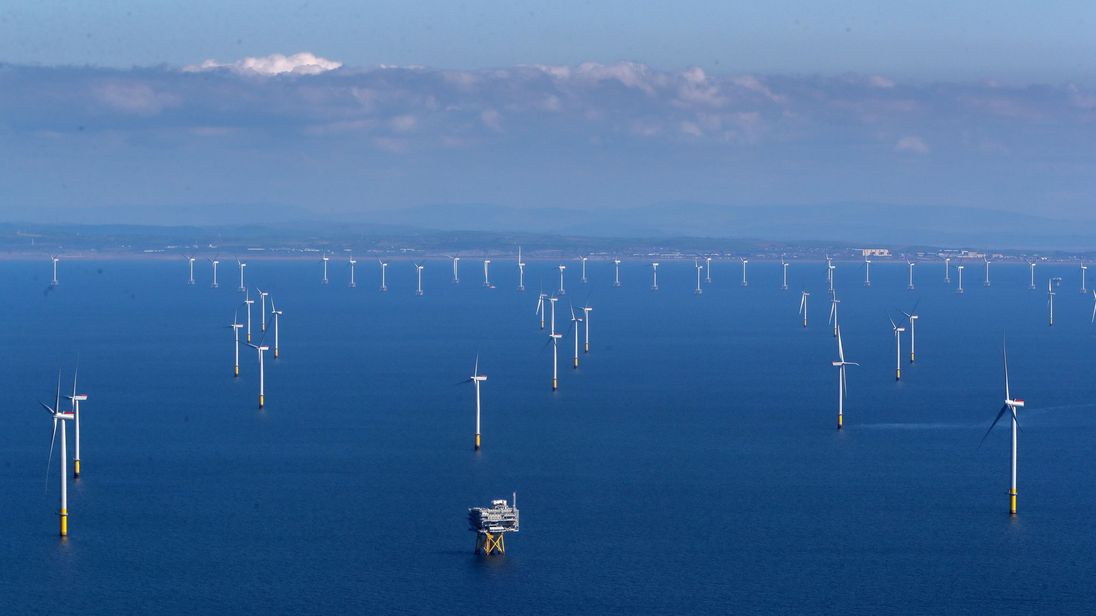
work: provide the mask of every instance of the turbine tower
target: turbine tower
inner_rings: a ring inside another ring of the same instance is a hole
[[[1029,262],[1030,286],[1029,285],[1030,290],[1035,290],[1036,288],[1034,275],[1035,271],[1036,263],[1033,259],[1033,261]]]
[[[452,263],[453,275],[452,284],[460,284],[459,271],[459,266],[460,258],[461,257],[457,256],[452,257]]]
[[[1024,407],[1024,399],[1013,399],[1010,394],[1007,363],[1007,351],[1003,344],[1003,357],[1005,388],[1005,398],[1004,403],[982,439],[980,446],[985,440],[1002,417],[1008,412],[1011,416],[1011,486],[1009,491],[1010,501],[1010,515],[1016,515],[1017,509],[1017,447],[1018,425],[1017,408]]]
[[[901,334],[905,331],[904,327],[897,326],[892,318],[891,322],[896,344],[896,355],[897,359],[896,366],[896,381],[900,381],[901,377]]]
[[[275,359],[279,359],[279,325],[280,317],[284,312],[276,309],[273,298],[271,298],[271,313],[274,319],[274,340],[273,355]]]
[[[658,291],[659,287],[657,281],[657,272],[659,264],[658,262],[652,262],[652,280],[651,291]]]
[[[261,316],[261,332],[266,332],[266,299],[269,293],[258,288],[257,289],[259,292],[261,300],[261,308],[260,312]]]
[[[350,277],[349,286],[351,288],[356,288],[356,278],[355,274],[356,266],[357,261],[352,255],[349,258]]]
[[[524,280],[524,271],[526,264],[522,259],[521,251],[521,247],[519,245],[518,256],[519,278],[519,282],[518,291],[525,291]]]
[[[239,377],[239,333],[241,328],[243,328],[243,324],[238,322],[238,310],[234,315],[234,319],[233,323],[227,326],[233,329],[235,342],[234,343],[234,352],[235,356],[234,363],[234,377]]]
[[[749,261],[747,258],[741,258],[742,268],[742,279],[741,286],[746,287],[748,286],[747,271],[747,265]]]
[[[58,429],[58,422],[60,422],[61,439],[60,444],[60,506],[59,510],[60,522],[60,537],[67,537],[68,533],[67,490],[67,453],[66,428],[65,421],[74,419],[73,413],[64,413],[59,410],[60,392],[60,372],[59,370],[55,402],[52,407],[44,403],[39,403],[49,413],[53,420],[53,431],[50,448],[50,452],[48,460],[52,461],[52,452]],[[47,478],[49,470],[49,463],[47,463]]]
[[[965,266],[960,263],[957,267],[959,278],[959,282],[958,286],[957,293],[962,294],[964,293],[963,282],[963,271]]]
[[[783,272],[783,281],[782,290],[788,290],[787,276],[788,270],[788,264],[783,255],[782,255],[781,259],[781,263]]]
[[[949,285],[951,281],[950,278],[950,257],[945,257],[945,283]]]
[[[588,256],[582,256],[581,259],[582,270],[581,277],[581,284],[587,284],[588,280],[587,275],[587,264]]]
[[[990,279],[990,261],[987,257],[983,256],[984,261],[985,265],[985,273],[984,286],[987,287],[991,286]]]
[[[871,261],[869,258],[865,257],[865,276],[864,287],[871,287],[870,271]]]
[[[328,273],[329,256],[325,252],[322,256],[323,271],[322,284],[327,285],[329,284]]]
[[[701,285],[701,272],[703,268],[699,263],[699,261],[695,261],[694,264],[696,269],[697,277],[697,284],[696,288],[694,292],[695,295],[701,295],[703,292]]]
[[[240,284],[239,291],[246,291],[247,289],[245,285],[244,278],[244,271],[247,265],[247,264],[237,259],[240,277]]]
[[[249,292],[245,289],[245,303],[247,311],[247,317],[246,324],[247,322],[246,340],[249,345],[251,341],[251,307],[255,301],[250,299]]]
[[[59,257],[51,254],[52,270],[52,276],[50,286],[55,287],[59,285],[58,276],[58,267]]]
[[[215,259],[211,259],[210,261],[212,268],[212,279],[211,288],[218,288],[217,273],[217,269],[219,264],[219,260]]]
[[[387,292],[388,289],[386,283],[386,270],[388,263],[378,259],[378,261],[381,267],[381,279],[380,292]]]
[[[539,295],[535,314],[540,316],[540,329],[545,330],[545,301],[548,296],[542,290]]]
[[[712,259],[710,256],[706,256],[706,267],[705,271],[706,283],[711,284],[711,265]]]
[[[803,326],[805,329],[808,325],[807,310],[807,297],[809,297],[810,293],[804,290],[801,294],[801,302],[799,308],[799,314],[801,314],[803,318]]]
[[[576,370],[579,366],[579,339],[580,335],[579,330],[579,324],[582,323],[582,318],[577,317],[572,305],[570,308],[571,314],[571,328],[574,332],[574,344],[573,367]]]
[[[262,409],[265,403],[265,376],[264,353],[271,348],[263,344],[255,345],[249,343],[249,346],[257,350],[258,354],[260,378],[259,389],[259,408]]]
[[[80,402],[89,400],[87,394],[77,394],[77,388],[78,365],[74,374],[73,391],[71,396],[65,396],[72,404],[71,413],[74,419],[74,478],[79,478],[81,473],[80,436]]]
[[[552,391],[558,390],[558,341],[562,338],[562,334],[554,333],[550,333],[549,338],[551,341],[553,349],[553,368]]]
[[[832,264],[832,259],[827,253],[826,257],[827,269],[827,279],[828,291],[833,292],[833,273],[834,268]]]
[[[840,301],[836,296],[836,291],[831,294],[831,311],[828,319],[828,323],[832,323],[833,329],[833,336],[837,337],[839,332],[838,313],[838,306]]]
[[[1049,318],[1049,326],[1053,327],[1054,323],[1054,297],[1056,294],[1053,289],[1053,283],[1054,279],[1050,278],[1048,281],[1048,296]]]
[[[1080,267],[1082,283],[1080,290],[1081,294],[1087,294],[1086,281],[1086,275],[1088,267],[1082,260]]]
[[[484,267],[484,281],[483,286],[486,288],[494,288],[494,285],[491,284],[489,278],[489,266],[492,260],[488,259],[484,259],[483,263]]]
[[[613,286],[618,288],[621,286],[620,277],[620,267],[621,261],[619,258],[615,258],[614,261],[615,271],[615,275],[614,282]]]
[[[593,308],[587,305],[582,307],[584,315],[583,319],[585,330],[585,353],[589,353],[590,349],[589,322],[590,324],[590,312],[592,312]],[[1096,291],[1094,291],[1094,295],[1096,295]]]
[[[481,446],[481,383],[487,381],[488,377],[484,374],[480,374],[478,370],[478,356],[477,354],[472,377],[463,382],[469,382],[474,383],[476,400],[476,414],[475,429],[474,450],[478,451]]]
[[[908,271],[908,290],[914,290],[915,288],[913,276],[913,271],[915,263],[907,259]]]
[[[560,264],[558,267],[560,274],[560,287],[556,295],[562,296],[566,294],[564,282],[564,273],[566,269],[566,265]]]
[[[422,279],[422,274],[424,265],[420,263],[415,265],[417,272],[417,281],[418,279],[416,295],[419,296],[423,296]]]
[[[908,319],[910,326],[910,358],[909,360],[912,365],[915,361],[915,329],[916,323],[919,318],[916,312],[917,302],[909,313],[903,312],[903,313]]]
[[[833,366],[838,368],[839,380],[839,398],[837,424],[837,429],[840,430],[843,426],[843,408],[845,397],[847,394],[846,371],[846,366],[860,366],[855,362],[849,362],[845,360],[840,330],[839,327],[837,331],[838,351],[838,360],[831,362]]]
[[[196,260],[193,256],[188,257],[189,271],[188,285],[193,286],[195,285],[194,272],[194,264]]]

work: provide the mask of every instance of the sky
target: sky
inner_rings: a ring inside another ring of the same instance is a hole
[[[1096,97],[1096,5],[1084,2],[1000,3],[906,2],[439,2],[43,2],[0,5],[0,217],[87,220],[167,220],[166,211],[261,205],[271,212],[332,219],[437,204],[492,204],[508,207],[622,208],[674,202],[759,206],[853,203],[888,204],[908,216],[927,206],[987,208],[1065,218],[1094,219]]]

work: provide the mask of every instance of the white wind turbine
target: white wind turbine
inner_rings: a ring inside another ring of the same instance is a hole
[[[901,335],[905,330],[905,328],[898,326],[891,318],[892,327],[895,338],[897,358],[896,369],[896,381],[899,381],[901,377]]]
[[[984,286],[987,287],[991,286],[990,279],[990,261],[987,257],[983,255],[985,266],[985,273]]]
[[[782,289],[787,291],[788,287],[787,279],[788,267],[788,263],[782,254],[781,262],[783,273],[783,282]]]
[[[560,264],[558,267],[560,274],[560,287],[557,295],[562,296],[566,294],[564,283],[564,273],[566,269],[566,265]]]
[[[964,293],[963,282],[963,273],[965,266],[960,263],[957,267],[959,278],[959,282],[958,286],[957,293],[962,294]]]
[[[558,298],[553,296],[549,298],[551,316],[550,314],[550,333],[555,335],[556,331],[555,326],[556,321],[555,316],[556,311],[555,309]]]
[[[73,392],[71,396],[65,396],[72,404],[71,413],[74,419],[74,477],[79,479],[81,470],[80,437],[80,402],[89,400],[87,394],[77,394],[78,365],[74,373]]]
[[[571,315],[571,328],[574,332],[574,344],[573,367],[576,370],[579,366],[579,324],[582,323],[583,319],[576,316],[573,306],[570,307]]]
[[[651,290],[658,291],[657,274],[659,263],[657,262],[652,262],[652,283]]]
[[[913,309],[908,313],[904,312],[902,314],[906,316],[910,324],[910,362],[912,365],[915,361],[915,335],[916,323],[919,318],[916,312],[917,305],[919,304],[919,299],[914,305]]]
[[[871,287],[870,271],[871,261],[869,257],[865,257],[865,276],[864,287]]]
[[[284,312],[276,309],[273,298],[271,298],[271,313],[274,319],[274,340],[273,355],[275,359],[279,359],[279,327],[280,317]]]
[[[747,258],[741,258],[742,268],[742,279],[741,286],[746,287],[748,286],[747,271],[747,265],[749,261]]]
[[[452,265],[453,275],[452,284],[460,284],[459,271],[459,263],[461,258],[458,256],[454,256],[452,259]],[[486,264],[485,267],[486,270]]]
[[[235,356],[234,363],[234,377],[239,377],[239,333],[241,328],[243,328],[243,324],[238,322],[238,310],[234,315],[234,320],[232,324],[228,325],[228,327],[233,329],[234,335],[234,352]]]
[[[1086,275],[1088,267],[1082,260],[1080,266],[1082,283],[1080,291],[1082,295],[1087,293],[1086,282]]]
[[[328,273],[329,257],[325,252],[322,256],[323,271],[322,284],[327,285],[329,284]]]
[[[1007,350],[1003,345],[1003,357],[1005,388],[1005,398],[1004,403],[982,439],[979,446],[983,443],[993,429],[1006,412],[1011,414],[1011,486],[1009,491],[1010,499],[1010,515],[1016,515],[1017,487],[1017,451],[1018,419],[1016,409],[1024,406],[1024,399],[1013,399],[1010,393],[1007,363]]]
[[[219,263],[219,259],[213,258],[215,259],[209,259],[212,267],[212,279],[211,288],[218,288],[217,274],[217,270]]]
[[[261,317],[260,332],[266,332],[266,299],[269,293],[257,287],[261,300],[261,308],[260,313]]]
[[[581,259],[582,268],[581,279],[581,284],[587,284],[588,280],[587,275],[587,264],[588,256],[582,256]]]
[[[356,278],[355,273],[357,261],[351,254],[348,261],[350,274],[349,287],[354,289],[356,286]]]
[[[237,258],[238,265],[240,277],[240,286],[238,290],[243,291],[247,290],[244,280],[244,272],[247,264],[241,261]]]
[[[711,267],[712,259],[710,256],[706,256],[705,271],[706,282],[709,284],[711,283]]]
[[[838,351],[838,360],[831,362],[833,366],[838,368],[839,380],[839,394],[838,417],[837,428],[840,430],[843,426],[843,407],[846,394],[847,396],[846,366],[860,366],[855,362],[849,362],[845,360],[842,341],[839,327],[837,331]]]
[[[246,324],[247,322],[246,340],[249,345],[251,341],[251,307],[255,301],[250,299],[249,291],[245,289],[245,302],[247,313],[247,317]]]
[[[799,313],[803,318],[803,326],[805,329],[808,325],[807,310],[807,298],[811,294],[805,290],[801,294],[801,300],[799,308]]]
[[[1054,326],[1054,298],[1056,294],[1053,288],[1053,283],[1054,279],[1050,278],[1048,281],[1048,296],[1049,318],[1049,326]]]
[[[519,282],[518,291],[525,291],[524,280],[524,271],[526,264],[522,259],[521,250],[521,246],[519,246],[518,255],[519,278]]]
[[[59,285],[58,276],[58,267],[59,257],[51,254],[52,270],[52,277],[50,285],[51,287],[55,287]]]
[[[489,277],[489,266],[492,260],[488,259],[484,259],[483,263],[484,267],[484,281],[483,286],[486,288],[494,288],[494,285],[490,282]]]
[[[914,283],[913,274],[914,267],[916,263],[907,259],[908,271],[908,290],[913,290],[915,287]]]
[[[417,272],[418,279],[416,295],[421,296],[423,295],[422,282],[422,274],[424,265],[420,263],[415,265]]]
[[[41,406],[50,414],[53,420],[53,430],[47,467],[47,480],[48,482],[49,464],[52,460],[53,445],[56,440],[59,421],[61,434],[60,449],[60,537],[66,537],[68,533],[67,488],[67,446],[65,421],[74,419],[74,415],[70,413],[64,413],[59,410],[60,396],[60,370],[58,376],[55,404],[51,406],[40,402]]]
[[[615,257],[614,262],[615,270],[614,287],[621,287],[620,274],[620,269],[621,259]]]
[[[590,321],[590,313],[594,309],[588,305],[581,307],[584,314],[584,319],[583,319],[585,330],[585,353],[589,353],[590,347],[589,325]],[[1094,295],[1096,295],[1096,291],[1094,291]],[[1096,312],[1096,308],[1094,308],[1094,312]]]
[[[556,333],[550,333],[549,336],[553,349],[553,367],[552,390],[554,391],[558,390],[558,341],[562,338],[562,334]]]
[[[838,306],[840,301],[836,296],[836,291],[831,294],[831,309],[828,320],[828,323],[832,323],[833,329],[833,336],[837,337],[839,332],[838,313]]]
[[[189,266],[189,272],[188,285],[195,286],[194,271],[194,264],[196,260],[193,256],[189,256],[191,257],[187,257]]]
[[[827,253],[826,257],[827,269],[827,277],[828,291],[833,291],[833,281],[834,267],[832,263],[832,259]]]
[[[476,414],[475,429],[474,450],[479,450],[481,446],[481,383],[486,382],[488,378],[486,374],[480,374],[478,370],[478,356],[477,354],[474,368],[473,375],[462,383],[470,382],[474,384],[476,399]]]
[[[694,292],[695,295],[701,295],[703,292],[701,285],[701,273],[703,268],[700,264],[698,260],[695,260],[694,263],[696,269],[697,279],[697,284],[696,288]]]
[[[1034,275],[1035,271],[1036,263],[1033,259],[1033,261],[1029,262],[1030,286],[1029,285],[1030,290],[1035,290],[1036,288]]]
[[[545,315],[546,309],[545,301],[548,296],[542,290],[539,294],[535,314],[540,316],[540,328],[541,330],[545,329]]]
[[[265,370],[264,355],[265,351],[270,350],[269,346],[264,345],[261,340],[259,345],[251,344],[247,345],[257,350],[258,354],[260,378],[259,389],[259,408],[262,409],[265,403]]]
[[[381,267],[381,285],[379,290],[382,292],[387,292],[388,289],[386,283],[386,270],[388,263],[380,259],[377,259]]]
[[[945,283],[949,285],[951,281],[950,276],[950,257],[945,257]]]

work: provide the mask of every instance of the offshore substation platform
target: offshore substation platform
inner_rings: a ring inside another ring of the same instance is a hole
[[[516,492],[510,505],[505,499],[493,500],[489,508],[477,507],[468,509],[469,529],[476,533],[476,539],[475,552],[488,556],[495,554],[505,555],[505,544],[504,539],[505,533],[519,532],[519,512],[516,506]]]

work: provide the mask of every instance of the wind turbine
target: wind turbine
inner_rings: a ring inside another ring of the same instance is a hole
[[[280,317],[284,312],[276,309],[273,298],[271,298],[271,313],[274,318],[274,340],[273,355],[275,359],[279,359],[279,325]]]
[[[356,280],[355,273],[357,260],[351,255],[349,258],[350,277],[349,286],[351,288],[356,288]]]
[[[833,280],[834,268],[831,257],[827,253],[826,257],[827,267],[827,277],[828,291],[833,292]]]
[[[418,284],[416,294],[418,296],[423,296],[422,281],[422,274],[424,265],[420,263],[415,265],[417,271],[418,279]]]
[[[329,257],[325,252],[322,256],[323,270],[322,285],[329,285],[328,272]]]
[[[484,267],[484,281],[483,286],[486,288],[494,288],[494,285],[490,283],[489,278],[489,266],[492,260],[488,259],[484,259],[483,263]]]
[[[983,255],[983,257],[985,264],[985,273],[984,286],[987,287],[991,286],[990,279],[990,261],[987,257]]]
[[[949,285],[951,281],[950,278],[950,257],[945,257],[945,283]]]
[[[712,259],[710,256],[706,256],[706,267],[705,271],[706,281],[709,285],[711,282],[711,265]]]
[[[234,377],[239,377],[239,333],[241,328],[243,328],[243,324],[238,322],[238,310],[234,315],[234,322],[227,327],[233,328],[235,341],[234,346],[235,359],[234,362]]]
[[[615,270],[614,287],[621,287],[620,276],[620,269],[621,259],[615,257],[614,262]]]
[[[258,288],[257,289],[259,292],[261,300],[261,328],[260,332],[266,332],[266,299],[269,293]]]
[[[910,313],[902,312],[907,318],[910,324],[910,332],[911,336],[910,349],[910,362],[912,365],[915,361],[915,329],[916,323],[919,317],[916,312],[916,308],[919,302],[920,301],[914,303],[914,306]]]
[[[896,343],[897,354],[896,373],[896,381],[900,381],[901,375],[901,334],[905,331],[904,327],[897,326],[891,318],[892,327]]]
[[[554,391],[558,390],[558,341],[562,338],[562,334],[556,333],[550,333],[549,338],[553,347],[553,367],[552,390]]]
[[[1080,267],[1082,280],[1082,285],[1080,290],[1081,294],[1087,294],[1086,281],[1086,275],[1088,267],[1082,260]]]
[[[831,294],[831,311],[828,319],[828,323],[832,323],[833,327],[833,336],[837,337],[839,332],[838,313],[838,305],[840,301],[836,296],[836,291]]]
[[[540,316],[540,328],[542,331],[545,327],[545,301],[548,296],[542,290],[539,294],[535,314]]]
[[[264,352],[271,349],[260,341],[259,345],[249,344],[247,345],[257,350],[258,354],[260,373],[259,400],[259,407],[261,410],[264,406],[265,398],[265,375]]]
[[[550,334],[556,334],[555,325],[556,321],[555,316],[555,309],[558,298],[553,296],[549,298],[551,316],[550,314]]]
[[[571,315],[571,328],[574,332],[574,344],[573,367],[576,370],[579,366],[579,324],[582,323],[583,319],[576,316],[573,306],[570,307]]]
[[[582,307],[584,315],[585,339],[585,353],[589,353],[590,347],[589,327],[590,319],[590,312],[592,312],[593,308],[587,305]],[[1094,291],[1094,295],[1096,295],[1096,291]],[[1096,312],[1096,308],[1094,308],[1094,312]]]
[[[59,285],[58,276],[58,267],[59,257],[51,254],[52,270],[52,277],[50,285],[51,287],[55,287]]]
[[[560,264],[558,267],[560,274],[560,288],[556,295],[562,296],[566,294],[564,283],[564,273],[566,269],[566,265]]]
[[[1016,515],[1017,487],[1017,451],[1018,419],[1016,409],[1024,406],[1024,399],[1013,399],[1010,394],[1007,364],[1007,350],[1003,343],[1003,357],[1005,388],[1005,398],[1004,403],[982,439],[979,446],[983,443],[993,429],[1006,412],[1011,414],[1011,441],[1012,445],[1011,468],[1011,486],[1009,491],[1010,499],[1010,515]]]
[[[237,258],[238,265],[240,277],[240,286],[238,290],[242,291],[246,291],[247,289],[244,282],[244,271],[247,265],[247,264],[241,261]]]
[[[653,274],[651,290],[654,291],[658,291],[657,276],[657,271],[659,264],[658,262],[652,262],[652,276]]]
[[[72,408],[71,412],[74,419],[74,477],[79,479],[81,470],[80,459],[80,402],[89,400],[87,394],[77,394],[77,387],[78,365],[74,373],[73,392],[71,396],[65,396],[72,403]]]
[[[479,451],[481,444],[481,390],[481,383],[487,381],[488,377],[484,374],[481,375],[478,370],[478,356],[477,354],[474,368],[473,375],[463,382],[469,382],[473,383],[475,387],[476,403],[476,420],[475,433],[474,450]]]
[[[194,264],[196,260],[193,256],[188,257],[189,271],[188,285],[192,286],[195,285],[194,272]]]
[[[48,481],[49,463],[52,459],[52,452],[58,429],[58,422],[60,422],[61,439],[60,444],[60,537],[66,537],[68,533],[67,490],[67,446],[65,421],[74,419],[74,415],[70,413],[64,413],[59,410],[60,392],[60,370],[58,376],[55,404],[51,406],[40,402],[41,406],[49,413],[53,420],[53,431],[50,448],[50,452],[47,464],[47,479]]]
[[[220,261],[215,258],[210,260],[212,268],[212,279],[211,288],[218,288],[217,275],[217,269]]]
[[[844,400],[847,393],[846,370],[846,366],[860,366],[855,362],[849,362],[845,360],[842,341],[839,328],[837,329],[838,351],[838,360],[831,362],[833,366],[838,368],[839,378],[839,395],[838,416],[837,427],[839,431],[843,426],[843,410]]]
[[[916,263],[907,259],[908,271],[908,290],[914,290],[915,286],[913,276],[913,270]]]
[[[962,294],[964,293],[963,282],[963,271],[965,266],[961,264],[957,265],[957,269],[959,276],[959,283],[957,293]]]
[[[581,279],[581,284],[587,284],[588,280],[587,275],[587,264],[588,256],[582,256],[581,259],[582,268]]]
[[[246,340],[249,345],[251,341],[251,307],[255,300],[251,300],[249,295],[249,291],[245,289],[245,301],[247,312],[247,325]]]
[[[1029,262],[1030,284],[1029,288],[1032,290],[1036,289],[1034,274],[1035,272],[1036,263],[1033,259],[1033,261]]]
[[[782,289],[787,291],[788,287],[787,280],[788,267],[788,263],[785,259],[782,254],[781,261],[783,273],[783,282]]]
[[[746,287],[748,286],[747,273],[747,265],[749,261],[747,258],[741,258],[742,266],[742,274],[743,274],[741,286]]]
[[[1053,289],[1053,278],[1048,279],[1048,296],[1049,318],[1049,326],[1053,327],[1054,323],[1054,297],[1056,294]]]
[[[803,326],[805,329],[808,325],[807,310],[807,298],[811,294],[805,290],[801,294],[801,302],[799,308],[799,314],[801,314],[803,318]]]
[[[521,252],[521,248],[519,245],[518,256],[519,278],[519,282],[518,291],[525,291],[524,280],[524,271],[526,264],[522,259]]]
[[[701,285],[701,272],[704,267],[700,265],[698,260],[694,262],[696,270],[697,276],[697,285],[694,294],[699,295],[703,293]]]
[[[870,258],[865,257],[865,276],[864,287],[871,287],[870,270],[871,262]]]
[[[455,255],[452,259],[453,276],[452,283],[455,284],[460,284],[459,271],[459,267],[460,257]],[[485,267],[486,270],[486,264]]]
[[[382,292],[387,292],[388,289],[386,283],[386,270],[388,263],[378,259],[378,261],[381,267],[381,285],[379,290]]]

